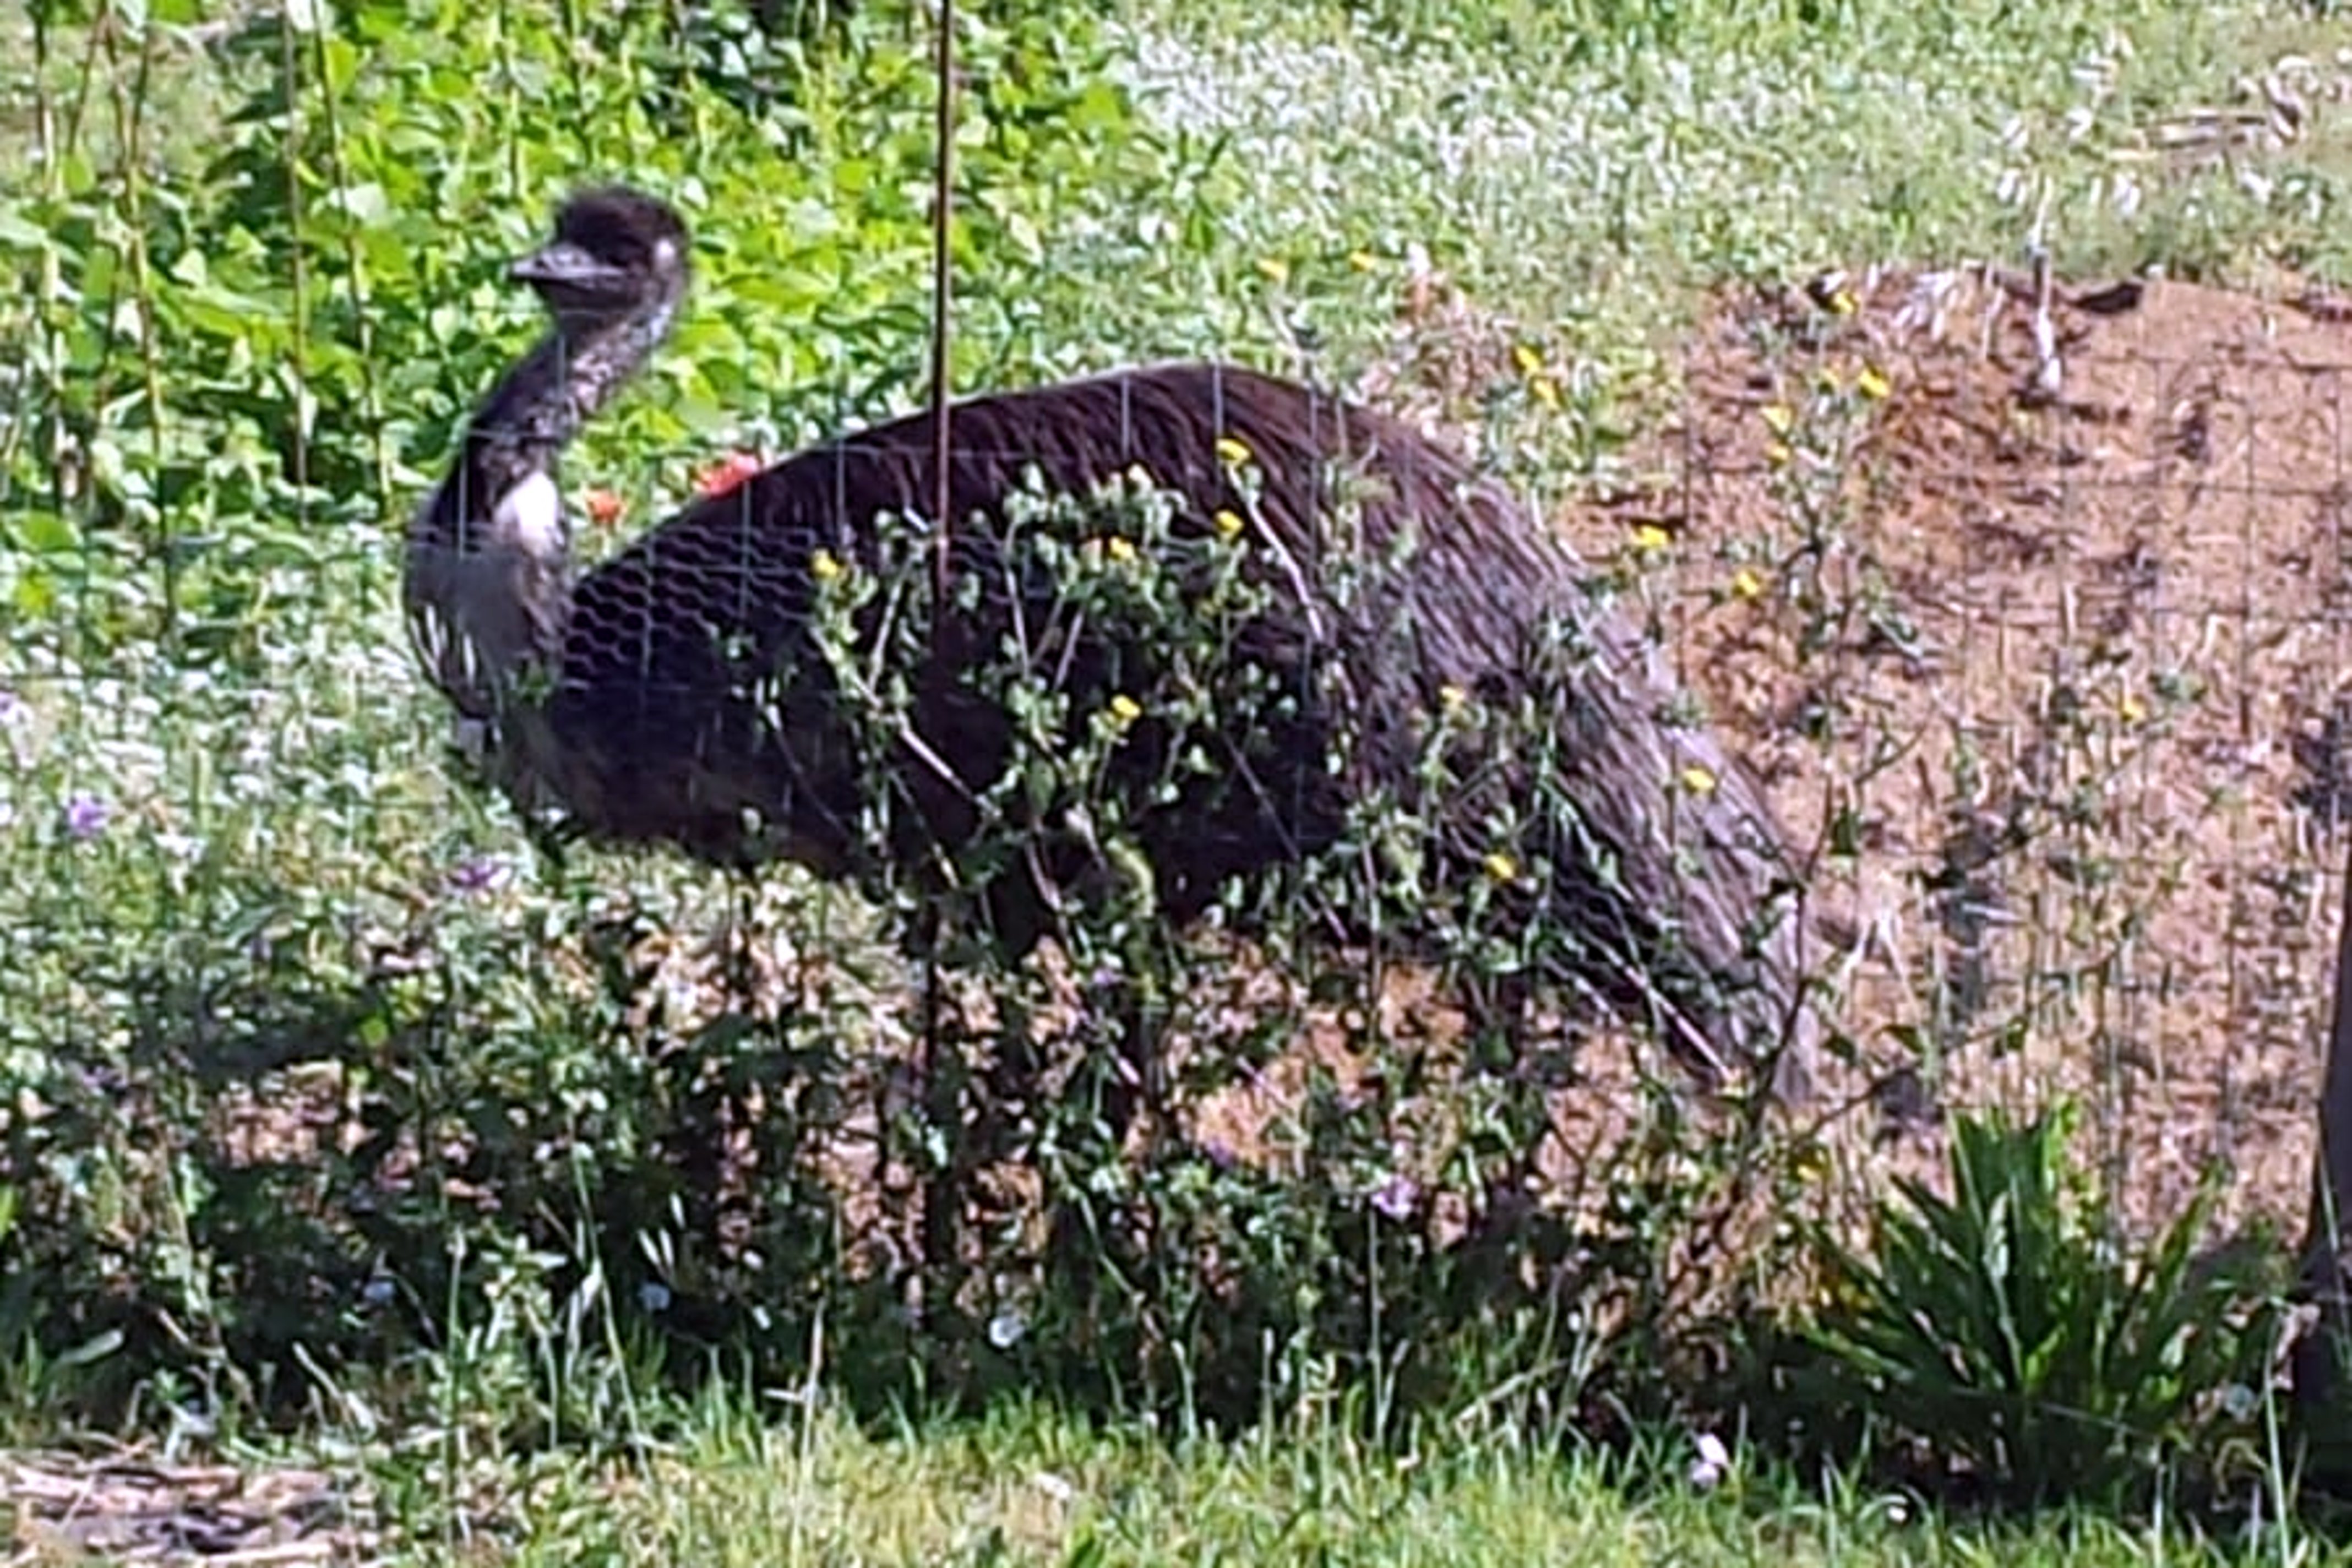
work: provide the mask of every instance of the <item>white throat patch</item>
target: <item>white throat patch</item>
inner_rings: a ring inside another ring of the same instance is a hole
[[[489,520],[490,537],[494,543],[545,562],[561,559],[567,551],[561,497],[553,479],[543,471],[532,471],[502,496]]]

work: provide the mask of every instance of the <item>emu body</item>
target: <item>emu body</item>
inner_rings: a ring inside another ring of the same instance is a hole
[[[1506,491],[1403,423],[1280,378],[1214,364],[1171,363],[964,401],[950,408],[952,572],[982,590],[937,660],[987,657],[1013,612],[996,570],[1004,499],[1027,479],[1077,495],[1139,468],[1183,500],[1176,532],[1201,537],[1228,510],[1253,519],[1240,547],[1276,593],[1234,653],[1279,673],[1335,660],[1325,696],[1257,732],[1217,737],[1247,789],[1205,781],[1143,809],[1139,836],[1167,918],[1193,921],[1232,879],[1265,872],[1331,847],[1354,800],[1402,781],[1423,719],[1465,691],[1508,698],[1566,622],[1581,646],[1553,746],[1580,829],[1540,847],[1553,869],[1531,909],[1605,934],[1582,973],[1548,978],[1648,1016],[1681,1057],[1713,1075],[1782,1044],[1780,1089],[1801,1091],[1806,1031],[1797,918],[1779,903],[1784,840],[1759,788],[1706,733],[1668,721],[1664,685],[1632,628],[1585,595],[1575,554]],[[855,763],[814,627],[816,558],[871,568],[890,521],[933,511],[933,416],[917,414],[809,449],[679,511],[575,584],[553,472],[563,442],[656,346],[684,290],[684,229],[664,206],[627,191],[602,191],[566,205],[552,245],[517,268],[551,304],[554,331],[484,402],[453,470],[412,527],[406,597],[423,664],[463,715],[486,729],[492,775],[522,809],[561,814],[572,832],[607,841],[670,844],[709,863],[740,868],[784,858],[843,878],[878,851],[862,840],[869,781]],[[1004,763],[1011,727],[1004,712],[958,696],[954,668],[919,672],[916,740],[902,762],[924,833],[949,845],[981,826],[972,804]],[[1083,846],[1039,823],[1035,851],[984,891],[998,941],[1018,952],[1050,927],[1052,904],[1087,876]],[[1471,814],[1525,794],[1536,781],[1503,769],[1433,834],[1437,855],[1475,866],[1482,841]],[[1325,585],[1331,558],[1381,559],[1405,544],[1402,567],[1359,599],[1335,597]],[[1332,531],[1336,495],[1349,497],[1350,536]],[[1255,494],[1240,491],[1235,450],[1246,450]],[[744,668],[782,673],[755,694]],[[1677,790],[1696,767],[1712,787]]]

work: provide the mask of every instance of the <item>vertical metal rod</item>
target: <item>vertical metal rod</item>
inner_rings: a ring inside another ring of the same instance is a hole
[[[954,0],[940,0],[936,57],[936,153],[933,216],[934,266],[930,380],[934,418],[933,523],[937,530],[935,570],[935,615],[943,614],[947,599],[951,541],[949,353],[950,334],[951,267],[950,253],[954,131],[953,66]]]
[[[2346,1201],[2352,1196],[2352,1133],[2346,1112],[2352,1105],[2352,834],[2347,837],[2330,1028],[2317,1113],[2318,1131],[2301,1270],[2301,1299],[2319,1307],[2319,1321],[2297,1342],[2293,1371],[2294,1394],[2299,1407],[2311,1414],[2325,1411],[2339,1400],[2344,1382],[2347,1308],[2343,1237]]]
[[[954,1310],[961,1191],[961,1072],[941,1037],[944,1016],[940,963],[941,911],[936,902],[919,913],[924,953],[921,1061],[925,1114],[937,1162],[925,1183],[920,1226],[921,1309],[927,1326],[937,1330]],[[933,412],[933,521],[935,541],[929,680],[948,680],[959,654],[949,616],[951,544],[949,354],[950,330],[950,232],[953,141],[953,0],[940,0],[937,44],[936,157],[933,211],[934,279],[930,392]],[[929,1342],[942,1350],[945,1344],[935,1333]]]

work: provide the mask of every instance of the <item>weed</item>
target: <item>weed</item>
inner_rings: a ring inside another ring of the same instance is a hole
[[[1819,1411],[1879,1429],[1935,1471],[1953,1468],[1995,1493],[2032,1500],[2077,1496],[2140,1503],[2150,1487],[2193,1471],[2221,1481],[2261,1471],[2283,1339],[2281,1252],[2273,1247],[2199,1258],[2213,1188],[2210,1184],[2141,1256],[2122,1244],[2068,1149],[2078,1112],[2063,1101],[2023,1122],[1963,1115],[1952,1126],[1948,1196],[1907,1178],[1879,1209],[1867,1253],[1825,1240],[1827,1307],[1801,1337],[1822,1355]]]

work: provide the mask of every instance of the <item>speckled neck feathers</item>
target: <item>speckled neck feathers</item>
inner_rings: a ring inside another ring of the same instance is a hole
[[[562,448],[646,362],[668,331],[677,307],[676,290],[662,290],[627,316],[597,323],[562,322],[488,394],[470,420],[452,470],[413,519],[408,533],[405,599],[413,638],[427,671],[466,717],[488,719],[514,675],[536,660],[551,660],[560,647],[571,591],[570,532],[555,476]]]

